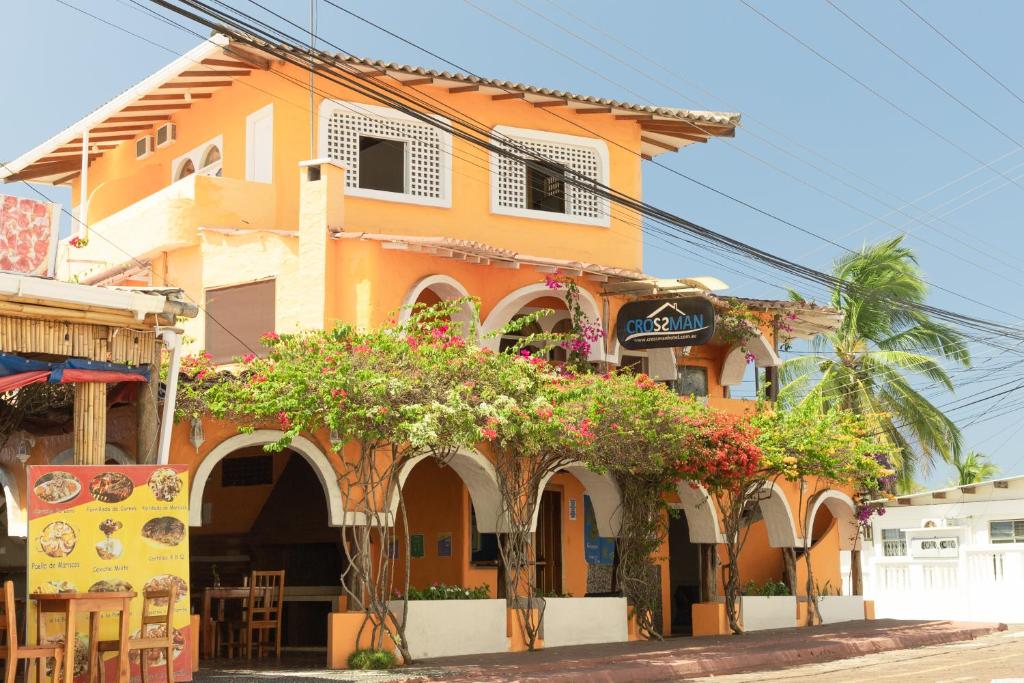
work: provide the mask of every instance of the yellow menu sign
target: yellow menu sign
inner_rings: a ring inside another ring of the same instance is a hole
[[[57,593],[134,591],[138,594],[131,604],[129,637],[140,637],[144,590],[177,586],[177,600],[173,607],[175,681],[191,681],[191,643],[189,608],[188,491],[186,466],[116,465],[112,466],[35,466],[28,469],[28,593]],[[83,619],[78,625],[75,647],[75,681],[84,681],[88,663],[88,623]],[[61,615],[44,615],[43,640],[63,640],[64,628]],[[119,626],[117,613],[101,614],[100,639],[116,640]],[[162,680],[165,661],[163,651],[147,650],[145,665],[154,670],[151,676]],[[117,658],[109,655],[105,661],[105,680],[116,680]],[[138,653],[133,653],[130,669],[132,681],[140,680],[142,662]],[[30,638],[36,637],[36,613],[30,600],[29,620]],[[163,626],[151,625],[145,635],[158,637]]]

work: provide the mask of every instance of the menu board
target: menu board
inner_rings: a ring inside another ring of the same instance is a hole
[[[100,466],[35,466],[28,468],[28,592],[43,593],[132,590],[138,594],[131,604],[129,637],[140,637],[144,590],[177,585],[177,598],[174,607],[175,681],[191,681],[189,586],[188,499],[187,467],[179,465],[108,465]],[[87,619],[79,620],[75,648],[75,681],[84,681],[88,663]],[[43,626],[43,640],[63,640],[63,616],[46,614]],[[100,639],[117,639],[119,624],[117,613],[101,613]],[[162,671],[165,666],[164,651],[150,650],[145,653],[148,666]],[[108,655],[105,660],[105,680],[116,680],[116,656]],[[139,652],[131,653],[131,681],[141,680]],[[29,620],[30,638],[35,638],[36,616],[30,600]],[[149,625],[146,636],[163,636],[163,625]]]

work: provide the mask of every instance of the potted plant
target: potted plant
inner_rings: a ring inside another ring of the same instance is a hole
[[[750,580],[744,587],[740,602],[740,614],[744,631],[751,631],[792,627],[796,626],[797,613],[796,600],[785,583],[781,581],[769,580],[762,585]]]

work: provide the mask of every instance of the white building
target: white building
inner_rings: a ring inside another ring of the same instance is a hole
[[[1024,623],[1024,475],[980,483],[901,496],[887,503],[885,515],[874,517],[863,544],[862,562],[865,599],[874,599],[876,618],[921,619],[941,619]]]

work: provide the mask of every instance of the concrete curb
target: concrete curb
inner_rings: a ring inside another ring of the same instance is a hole
[[[431,671],[420,673],[411,670],[407,678],[390,680],[405,683],[419,683],[441,679],[454,682],[535,681],[570,683],[582,680],[612,683],[668,680],[750,672],[832,661],[887,651],[916,648],[969,640],[1007,629],[1004,624],[925,622],[858,622],[856,627],[844,629],[842,625],[760,632],[751,636],[683,639],[657,644],[649,643],[631,651],[613,645],[606,648],[595,646],[552,648],[544,652],[542,662],[525,652],[517,655],[483,656],[478,660],[436,660],[424,663]]]

